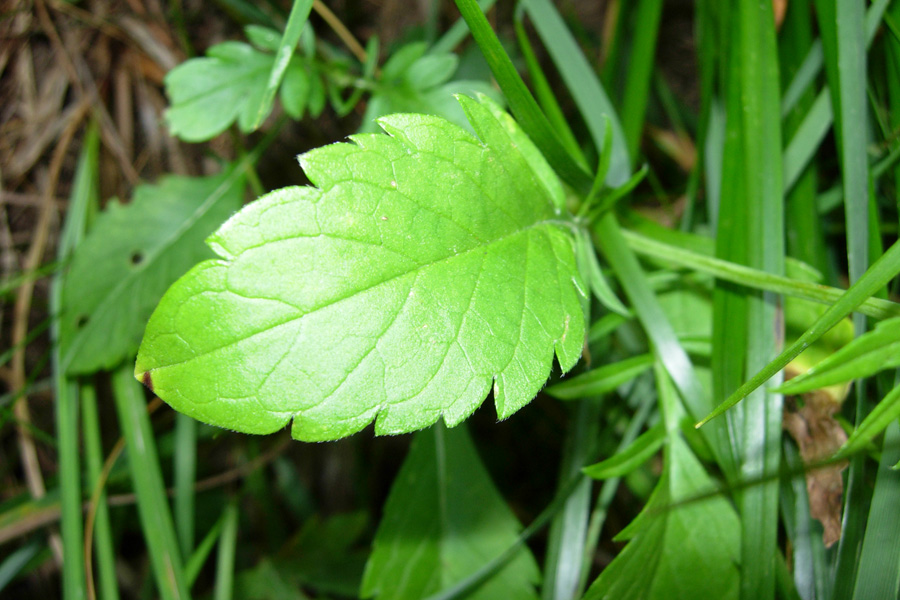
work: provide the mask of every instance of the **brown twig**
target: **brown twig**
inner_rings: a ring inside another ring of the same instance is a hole
[[[365,50],[339,18],[320,0],[314,0],[312,9],[317,12],[360,62],[365,63],[367,58]]]

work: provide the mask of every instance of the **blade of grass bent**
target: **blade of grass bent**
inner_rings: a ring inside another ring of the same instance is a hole
[[[607,213],[594,224],[595,241],[616,273],[638,319],[652,342],[654,350],[675,384],[692,418],[707,411],[710,405],[710,396],[700,383],[689,357],[679,342],[644,274],[635,256],[628,247],[619,225],[612,213]],[[736,468],[727,434],[722,424],[715,424],[713,429],[704,435],[718,463],[729,477],[736,475]]]
[[[696,425],[699,428],[720,415],[739,402],[748,394],[767,381],[787,365],[794,358],[881,288],[900,272],[900,241],[893,245],[867,270],[865,274],[842,295],[839,301],[828,308],[797,340],[761,369]]]

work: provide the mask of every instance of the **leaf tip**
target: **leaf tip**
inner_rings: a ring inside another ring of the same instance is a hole
[[[137,379],[146,387],[152,392],[154,392],[154,388],[150,371],[147,371],[141,374],[135,374]]]

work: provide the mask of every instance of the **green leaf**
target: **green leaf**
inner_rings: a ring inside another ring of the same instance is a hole
[[[231,41],[208,48],[206,57],[190,59],[169,72],[164,79],[166,90],[171,106],[166,112],[166,119],[171,134],[185,141],[194,142],[206,141],[221,133],[237,120],[242,132],[252,131],[252,124],[266,88],[269,73],[274,63],[274,56],[256,50],[248,44]]]
[[[785,394],[799,394],[847,381],[867,377],[885,369],[900,366],[900,317],[877,323],[876,329],[857,338],[836,352],[830,355],[801,375],[790,380],[778,388],[779,392]]]
[[[211,255],[201,241],[241,206],[244,188],[244,174],[233,166],[218,176],[197,178],[174,176],[163,178],[155,185],[143,185],[136,188],[133,201],[124,206],[112,201],[96,220],[89,234],[77,248],[64,284],[61,323],[61,363],[71,373],[85,373],[114,366],[137,350],[145,322],[168,286],[197,262]]]
[[[596,479],[606,479],[614,477],[622,477],[630,473],[646,461],[658,451],[665,441],[666,435],[664,424],[661,420],[658,424],[646,431],[624,449],[607,459],[582,469],[585,474]]]
[[[852,433],[844,444],[836,454],[836,458],[846,458],[865,450],[874,438],[884,432],[886,428],[900,417],[900,385],[890,391],[863,420]]]
[[[449,430],[439,425],[416,435],[401,471],[394,481],[375,540],[361,588],[361,597],[377,597],[393,600],[417,600],[450,586],[476,571],[515,542],[521,527],[494,486],[464,428]],[[489,600],[500,598],[510,600],[537,599],[533,585],[540,579],[537,566],[528,550],[523,548],[515,559],[465,598],[469,600]]]
[[[250,433],[271,433],[293,420],[292,436],[306,441],[335,439],[355,433],[375,419],[378,435],[422,429],[442,417],[451,427],[469,417],[492,389],[498,416],[504,419],[529,402],[546,383],[555,353],[564,372],[580,358],[585,332],[570,220],[556,207],[562,202],[562,187],[510,117],[486,100],[459,98],[480,140],[441,118],[418,115],[395,115],[379,121],[388,134],[364,134],[305,154],[300,159],[307,176],[318,186],[281,189],[244,208],[207,241],[223,259],[201,263],[169,290],[148,324],[134,374],[176,409],[208,423]]]
[[[205,57],[189,59],[169,72],[164,81],[171,106],[166,112],[166,120],[171,134],[185,141],[192,142],[206,141],[220,134],[236,121],[240,130],[245,133],[255,130],[271,110],[271,101],[268,97],[271,71],[275,68],[275,56],[261,52],[242,42],[229,41],[209,48]],[[307,73],[308,66],[297,56],[293,55],[282,69],[279,61],[278,84],[284,78],[281,95],[286,111],[292,117],[299,118],[305,99],[295,97],[304,80],[316,77]],[[256,43],[267,43],[260,32],[254,32],[253,38]],[[317,99],[317,89],[307,92]],[[314,101],[310,98],[311,112]]]
[[[647,504],[637,518],[617,536],[616,540],[631,539],[629,543],[604,570],[585,595],[584,600],[614,599],[619,600],[692,600],[696,598],[736,598],[738,594],[740,521],[731,504],[721,495],[710,495],[715,489],[714,484],[680,436],[674,436],[668,444],[665,470]]]
[[[294,0],[287,24],[275,54],[271,69],[267,79],[264,91],[254,108],[254,112],[248,125],[248,130],[254,130],[259,127],[271,111],[275,95],[293,58],[295,49],[305,26],[313,4],[313,0]]]
[[[361,132],[373,132],[377,130],[377,119],[382,116],[395,113],[422,113],[440,116],[460,126],[469,127],[465,115],[454,98],[455,94],[475,95],[484,94],[499,102],[502,98],[487,81],[451,80],[458,67],[458,57],[453,53],[426,54],[426,45],[422,43],[413,43],[402,47],[392,55],[383,68],[374,93],[369,100],[361,127]]]
[[[547,388],[546,393],[561,400],[579,399],[608,393],[638,376],[652,366],[655,358],[649,354],[644,354],[591,370]]]

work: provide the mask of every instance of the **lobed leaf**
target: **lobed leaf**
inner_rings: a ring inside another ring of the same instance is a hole
[[[275,56],[261,52],[242,42],[228,41],[209,48],[205,57],[190,59],[170,71],[165,78],[166,91],[170,101],[170,107],[166,112],[166,120],[171,134],[185,141],[198,142],[209,140],[223,132],[236,120],[240,130],[245,133],[255,130],[271,110],[270,87],[270,75],[275,65]],[[281,86],[281,99],[287,114],[296,119],[301,117],[308,98],[311,111],[315,112],[311,95],[324,101],[324,94],[317,76],[309,71],[311,67],[295,55],[284,65],[279,64],[278,82]],[[255,32],[253,39],[258,42],[266,42],[260,32]]]
[[[241,206],[244,190],[244,174],[231,166],[220,175],[209,177],[167,176],[154,185],[136,187],[133,202],[124,206],[112,201],[96,220],[89,234],[77,248],[63,286],[60,340],[61,364],[69,373],[87,373],[112,367],[134,353],[140,342],[144,324],[168,286],[200,260],[210,257],[210,250],[201,243],[224,220]]]
[[[367,108],[361,124],[361,132],[376,132],[378,117],[394,113],[421,113],[437,115],[463,127],[468,125],[465,115],[454,98],[455,94],[475,95],[484,94],[499,101],[500,97],[488,82],[475,80],[452,80],[460,61],[454,53],[426,54],[426,44],[418,42],[406,45],[394,53],[385,64],[375,90],[367,103]]]
[[[293,420],[292,436],[307,441],[336,439],[355,433],[374,420],[377,434],[403,433],[428,426],[442,417],[451,427],[469,417],[492,389],[498,416],[504,419],[529,402],[547,381],[555,354],[564,373],[579,360],[585,335],[571,223],[560,211],[564,193],[558,180],[512,119],[488,100],[459,99],[479,139],[441,118],[419,115],[395,115],[379,121],[388,134],[364,134],[305,154],[299,160],[315,186],[280,189],[245,207],[207,241],[221,258],[199,264],[168,291],[149,322],[134,373],[174,408],[205,422],[249,433],[271,433]]]

